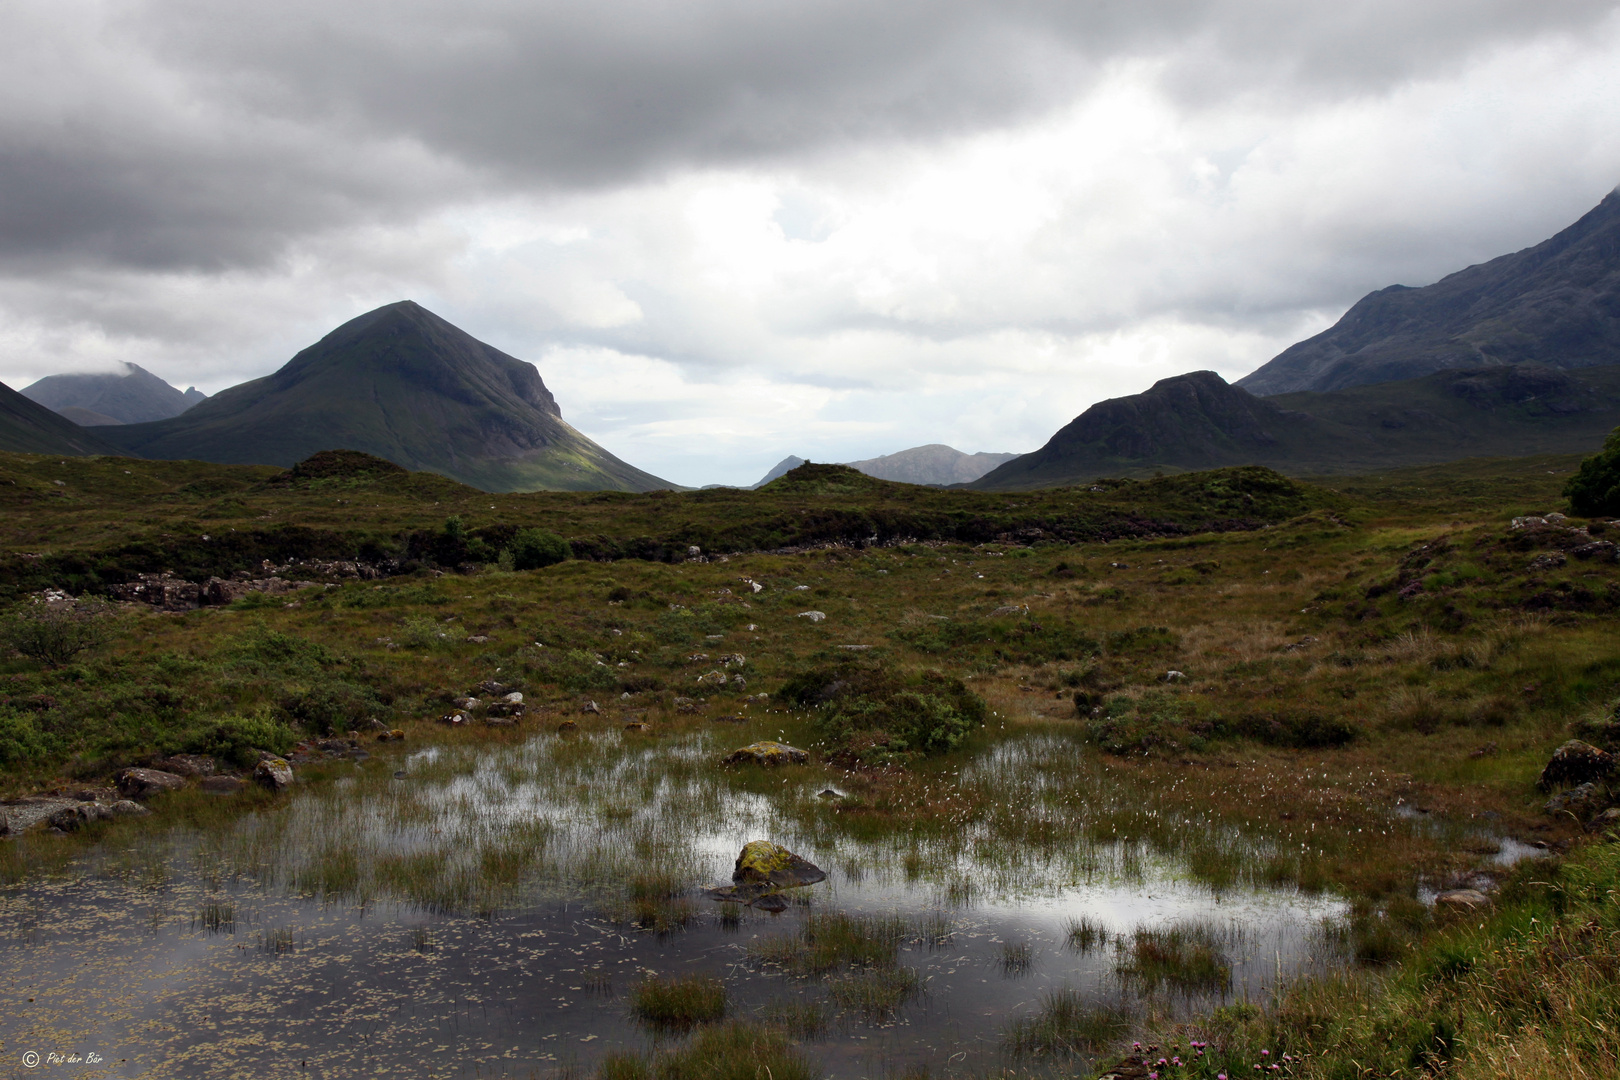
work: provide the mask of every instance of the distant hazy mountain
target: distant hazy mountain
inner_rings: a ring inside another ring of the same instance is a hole
[[[411,301],[384,306],[341,325],[271,375],[224,390],[181,415],[164,421],[97,430],[120,445],[145,457],[290,466],[324,449],[351,449],[373,454],[411,470],[432,471],[489,491],[612,489],[638,491],[672,487],[667,482],[624,463],[567,424],[535,368],[479,341]]]
[[[167,419],[181,414],[206,396],[192,388],[184,393],[136,364],[123,362],[121,372],[96,374],[68,374],[48,376],[21,390],[24,396],[60,414],[66,409],[80,409],[109,418],[111,423],[127,424]]]
[[[1527,364],[1438,372],[1417,379],[1368,385],[1326,393],[1307,392],[1261,398],[1228,384],[1211,371],[1164,379],[1142,394],[1098,403],[1053,436],[1043,448],[1002,465],[970,486],[978,489],[1010,490],[1083,483],[1106,476],[1137,476],[1242,464],[1262,464],[1293,475],[1341,474],[1472,457],[1581,452],[1595,449],[1620,421],[1620,365],[1569,370]]]
[[[117,426],[123,422],[114,418],[92,410],[73,406],[69,406],[54,410],[57,414],[81,427]]]
[[[0,383],[0,451],[78,456],[121,453],[117,449],[101,439],[99,435],[86,430],[5,385]]]
[[[1327,390],[1413,378],[1439,370],[1531,362],[1566,368],[1620,364],[1620,191],[1615,191],[1573,225],[1539,245],[1468,268],[1421,289],[1394,285],[1362,298],[1329,330],[1292,346],[1236,384],[1258,395]]]
[[[984,453],[967,454],[942,444],[929,444],[866,460],[847,463],[852,467],[868,475],[881,479],[923,485],[946,485],[972,482],[997,467],[1020,455],[1007,453]]]
[[[785,474],[800,465],[805,464],[805,459],[790,455],[768,471],[762,479],[749,487],[751,489],[757,489]]]

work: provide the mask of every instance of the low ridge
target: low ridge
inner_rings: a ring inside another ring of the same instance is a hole
[[[0,451],[26,453],[80,456],[95,455],[118,455],[123,452],[92,433],[0,382]]]
[[[379,307],[340,326],[271,375],[227,389],[172,420],[104,429],[116,443],[146,457],[289,466],[323,450],[346,449],[371,454],[413,471],[431,471],[488,491],[567,490],[654,490],[673,485],[625,463],[568,425],[535,367],[481,342],[410,300]]]
[[[944,444],[928,444],[871,459],[849,462],[851,467],[876,478],[906,483],[943,486],[971,482],[1020,455],[1010,453],[964,453]]]

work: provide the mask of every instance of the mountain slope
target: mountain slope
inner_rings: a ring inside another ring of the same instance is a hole
[[[73,408],[103,415],[118,423],[127,424],[168,419],[184,412],[204,396],[192,389],[189,393],[184,393],[136,364],[125,362],[121,373],[51,375],[39,380],[20,391],[24,396],[56,412]]]
[[[568,425],[535,368],[477,340],[413,302],[404,301],[373,310],[338,327],[270,376],[229,388],[171,420],[102,430],[114,442],[146,457],[289,466],[324,449],[364,451],[415,471],[432,471],[488,491],[613,489],[639,491],[672,487],[668,483],[623,462]]]
[[[782,476],[801,465],[806,464],[805,459],[790,455],[769,470],[761,480],[750,486],[750,489],[758,489]]]
[[[982,452],[970,455],[943,444],[928,444],[871,459],[847,463],[852,467],[870,476],[892,481],[928,485],[947,485],[971,482],[1019,455],[1014,454]]]
[[[1573,225],[1539,245],[1468,268],[1421,289],[1395,285],[1362,298],[1329,330],[1296,344],[1235,384],[1257,395],[1330,390],[1417,377],[1437,370],[1532,362],[1568,368],[1620,363],[1620,190],[1615,191]]]
[[[123,452],[98,437],[0,382],[0,451],[24,453],[73,455],[117,455]]]
[[[1011,490],[1088,482],[1098,477],[1256,464],[1294,475],[1339,474],[1476,457],[1585,452],[1596,448],[1620,421],[1620,364],[1570,370],[1527,364],[1437,372],[1417,379],[1362,386],[1326,393],[1307,392],[1258,398],[1206,371],[1164,380],[1142,394],[1098,403],[1051,438],[1044,448],[1006,464],[969,486],[976,489]]]

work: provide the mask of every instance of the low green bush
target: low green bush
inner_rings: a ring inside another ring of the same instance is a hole
[[[515,570],[534,570],[564,562],[572,557],[572,551],[567,541],[554,533],[535,528],[527,528],[518,531],[509,547]]]
[[[189,752],[208,755],[244,768],[255,763],[257,749],[280,754],[287,752],[296,741],[296,734],[284,724],[264,715],[226,717],[194,735],[184,748]]]

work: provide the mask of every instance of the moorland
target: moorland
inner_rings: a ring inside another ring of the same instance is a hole
[[[1070,945],[1112,939],[1118,981],[1135,995],[1105,1004],[1060,986],[1006,1021],[998,1071],[1159,1076],[1605,1076],[1620,1070],[1620,862],[1612,837],[1586,828],[1596,803],[1552,813],[1538,781],[1553,749],[1574,736],[1616,750],[1620,524],[1571,516],[1563,492],[1580,455],[1478,460],[1311,481],[1250,467],[1005,494],[894,485],[839,466],[802,466],[757,491],[491,493],[342,452],[284,468],[0,454],[0,575],[11,654],[0,660],[0,785],[10,797],[101,789],[119,770],[193,753],[247,774],[263,752],[294,756],[298,792],[211,798],[191,788],[151,798],[147,817],[19,834],[0,845],[0,876],[15,897],[52,875],[112,873],[102,851],[156,844],[177,829],[241,836],[244,821],[291,820],[291,803],[346,784],[380,794],[407,772],[488,753],[540,786],[578,784],[634,764],[631,804],[702,788],[607,856],[567,857],[516,831],[452,876],[449,850],[410,864],[379,850],[331,847],[280,882],[297,894],[363,906],[385,898],[465,919],[494,917],[532,879],[568,876],[598,912],[663,949],[704,917],[696,869],[652,854],[726,798],[750,799],[822,849],[879,841],[948,896],[969,854],[1015,882],[1147,851],[1209,895],[1260,887],[1342,904],[1323,937],[1331,968],[1233,997],[1229,943],[1198,926],[1102,931],[1077,916]],[[722,977],[640,981],[625,1000],[656,1042],[587,1061],[601,1077],[817,1076],[840,1031],[894,1023],[925,996],[901,946],[950,934],[879,916],[812,910],[796,932],[754,948],[751,962],[827,988],[815,1012],[741,1009]],[[807,765],[721,767],[706,753],[765,738],[808,750]],[[519,717],[489,706],[491,681],[523,697]],[[994,775],[977,766],[1016,744],[1019,768]],[[600,806],[602,828],[639,820],[633,806]],[[1009,941],[999,962],[1009,979],[1031,963]]]

